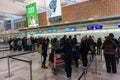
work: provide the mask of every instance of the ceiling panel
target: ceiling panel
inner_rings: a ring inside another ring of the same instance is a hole
[[[25,6],[33,2],[36,2],[37,4],[38,12],[42,12],[45,11],[45,0],[1,0],[0,3],[0,15],[3,14],[10,14],[19,15],[20,16],[25,15],[26,11],[25,13]],[[87,1],[85,0],[61,0],[61,4],[62,6],[70,4],[68,3],[70,2],[74,2],[72,3],[76,2]],[[0,19],[7,18],[4,16],[0,16]]]

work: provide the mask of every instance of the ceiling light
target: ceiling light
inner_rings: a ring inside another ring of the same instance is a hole
[[[94,18],[90,18],[87,20],[94,20]]]

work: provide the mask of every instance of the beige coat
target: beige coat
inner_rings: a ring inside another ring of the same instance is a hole
[[[42,44],[40,44],[40,46],[38,48],[38,53],[42,54],[43,53],[42,48]]]

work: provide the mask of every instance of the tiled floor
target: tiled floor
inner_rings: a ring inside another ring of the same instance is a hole
[[[106,72],[106,68],[104,58],[103,59],[101,62],[101,57],[99,56],[95,57],[97,58],[92,64],[89,69],[86,75],[85,74],[86,78],[84,78],[84,75],[81,80],[86,80],[84,79],[89,80],[120,80],[120,64],[117,64],[117,70],[118,72],[116,74],[112,73],[108,73]],[[96,66],[96,64],[97,64],[97,65]],[[96,69],[96,67],[97,67],[97,68]]]
[[[66,80],[66,76],[63,66],[59,67],[57,71],[57,75],[55,76],[52,71],[50,67],[47,69],[42,69],[41,66],[41,58],[40,54],[37,53],[37,52],[33,52],[35,53],[32,53],[20,56],[14,57],[17,58],[25,60],[32,60],[32,70],[33,80]],[[11,76],[9,79],[8,74],[8,64],[7,59],[0,59],[0,80],[30,80],[30,71],[29,67],[30,67],[28,63],[23,62],[11,59],[10,60],[10,66]],[[120,80],[120,64],[117,64],[117,67],[118,73],[116,74],[109,73],[111,74],[106,73],[105,63],[103,59],[101,62],[101,57],[99,56],[95,57],[98,59],[96,59],[97,65],[97,74],[95,73],[96,68],[95,61],[93,62],[88,71],[86,75],[85,76],[86,76],[86,80]],[[83,68],[80,66],[79,68],[75,68],[74,64],[73,63],[72,70],[73,68],[72,73],[72,80],[77,80],[80,75],[82,74]],[[16,52],[12,52],[8,51],[3,53],[1,51],[0,56],[0,57],[3,56],[11,54],[14,55],[12,54],[17,54],[22,53],[18,51]],[[82,80],[84,80],[84,75],[81,79]]]

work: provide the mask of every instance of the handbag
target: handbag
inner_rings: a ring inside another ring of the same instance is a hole
[[[42,49],[42,45],[40,43],[40,46],[38,48],[38,53],[42,54],[43,53]]]
[[[118,53],[117,49],[114,50],[115,55],[119,54]]]

